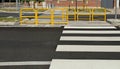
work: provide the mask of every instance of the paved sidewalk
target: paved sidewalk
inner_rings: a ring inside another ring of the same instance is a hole
[[[65,26],[65,28],[69,28],[73,27],[71,28],[84,29],[84,28],[91,29],[97,29],[95,28],[102,29],[116,29],[113,25],[107,22],[103,21],[70,21],[68,25]]]
[[[21,25],[18,23],[13,24],[15,25],[5,25],[5,24],[4,22],[2,26],[2,23],[0,26],[3,27],[58,27],[65,26],[65,28],[71,28],[84,29],[84,28],[93,29],[97,28],[102,29],[116,29],[116,27],[113,27],[115,26],[107,22],[103,21],[69,21],[68,25],[62,24],[53,24],[55,25],[47,24],[37,24],[39,25],[31,24],[25,24]]]
[[[106,14],[115,14],[115,9],[107,9],[107,10],[111,11]],[[120,9],[117,9],[117,13],[120,14]]]

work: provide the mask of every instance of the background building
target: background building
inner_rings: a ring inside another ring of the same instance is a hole
[[[116,2],[116,0],[81,0],[77,0],[78,5],[77,6],[81,7],[85,5],[89,7],[101,7],[110,8],[114,8],[116,4]],[[75,7],[76,5],[76,0],[45,0],[44,5],[45,6],[46,5],[48,7],[54,6],[59,7]],[[3,3],[4,1],[5,5],[5,6],[11,4],[14,5],[16,4],[12,4],[15,3],[16,0],[0,0],[0,3]],[[119,3],[118,6],[119,7],[120,7],[120,0],[117,0],[118,2],[117,3]],[[39,3],[41,4],[37,4],[41,6],[43,4]],[[86,4],[84,4],[84,1],[86,1]],[[12,3],[10,3],[11,1]],[[9,3],[10,4],[8,4],[8,3]]]
[[[56,6],[62,6],[66,7],[71,6],[76,6],[76,0],[45,0],[48,5],[51,4],[55,5]],[[86,5],[90,7],[96,7],[96,6],[100,7],[101,6],[100,1],[101,0],[95,1],[97,0],[87,0],[87,1]],[[84,4],[84,0],[77,0],[78,6],[83,6]],[[96,3],[97,2],[99,3]]]
[[[87,0],[88,2],[87,1],[86,6],[91,7],[101,7],[110,8],[114,8],[114,7],[116,3],[114,2],[117,0]],[[66,7],[71,6],[76,6],[76,0],[45,0],[45,1],[47,5],[51,5],[52,3],[52,5],[62,7],[62,6]],[[78,6],[82,6],[81,7],[85,4],[84,3],[83,4],[84,0],[77,0]],[[120,5],[120,0],[119,2],[119,7]]]

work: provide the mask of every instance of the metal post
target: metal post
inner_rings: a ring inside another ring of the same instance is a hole
[[[4,0],[2,0],[2,8],[4,8]]]
[[[69,12],[70,10],[70,0],[69,1]]]
[[[75,17],[76,19],[77,21],[77,7],[78,9],[77,4],[77,0],[76,1],[76,13],[75,11],[76,15]]]
[[[118,2],[117,4],[118,0],[116,0],[115,9],[115,19],[117,19],[117,10],[118,8],[117,6]]]
[[[20,11],[19,10],[19,2],[20,1],[16,0],[16,10]]]
[[[17,2],[16,1],[16,6],[18,11],[19,17],[18,16],[20,24],[22,24],[21,22],[22,18],[21,20],[21,14],[22,16],[20,9],[21,5],[19,4],[21,3],[20,0],[16,0]]]
[[[77,0],[76,1],[76,13],[77,11]]]
[[[11,7],[10,2],[11,4],[11,0],[9,0],[9,9]]]
[[[96,0],[96,7],[98,7],[98,0]]]

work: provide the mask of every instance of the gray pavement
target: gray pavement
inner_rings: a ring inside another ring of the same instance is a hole
[[[0,69],[48,69],[54,53],[58,42],[63,28],[61,27],[47,28],[49,27],[44,28],[40,27],[0,27],[0,55],[1,53],[0,58]]]
[[[105,21],[68,21],[68,24],[66,25],[65,24],[54,24],[54,25],[52,25],[48,23],[44,23],[44,22],[49,22],[49,19],[40,19],[39,21],[41,22],[43,22],[43,23],[40,23],[40,24],[36,25],[35,24],[30,24],[30,23],[27,24],[23,24],[21,25],[19,24],[19,22],[16,23],[12,23],[10,24],[10,23],[9,24],[8,23],[1,23],[0,25],[1,25],[1,27],[61,27],[61,26],[65,26],[65,28],[69,28],[70,27],[72,28],[73,27],[73,28],[79,28],[79,29],[83,29],[83,28],[91,28],[91,29],[94,28],[95,29],[95,28],[100,28],[100,29],[116,29],[114,25],[108,22]],[[33,20],[28,22],[32,22]],[[56,21],[58,21],[57,19]],[[44,24],[43,23],[44,23]]]

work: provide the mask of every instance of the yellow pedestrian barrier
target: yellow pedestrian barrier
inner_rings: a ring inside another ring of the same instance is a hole
[[[91,9],[87,8],[83,9],[85,8],[79,8],[77,11],[77,20],[86,20],[86,19],[90,21],[91,21],[91,13],[92,15]]]
[[[22,20],[26,18],[32,18],[36,20],[32,23],[37,24],[38,23],[36,17],[37,19],[37,14],[36,9],[30,8],[21,8],[20,11],[20,24],[26,23],[26,22]],[[24,12],[32,12],[34,14],[32,15],[23,15]],[[29,21],[29,23],[30,23],[30,22]]]
[[[68,20],[72,20],[76,21],[77,17],[76,15],[77,15],[76,9],[74,8],[70,8],[68,9],[69,13],[68,11],[68,18],[69,16]],[[71,17],[72,16],[74,17]]]
[[[68,11],[67,11],[63,8],[56,8],[52,9],[42,8],[35,8],[37,9],[29,8],[23,8],[21,9],[20,10],[20,22],[21,26],[23,24],[36,24],[34,25],[43,24],[52,24],[50,25],[59,24],[68,24]],[[26,13],[30,12],[33,14],[31,15],[25,15],[23,14],[24,12],[28,12]],[[56,11],[60,11],[62,13],[57,14],[56,15]],[[46,11],[41,13],[38,11],[44,11],[42,10],[48,10]],[[24,20],[26,17],[28,19],[26,23]]]
[[[101,19],[105,21],[106,21],[106,9],[104,8],[96,8],[92,9],[92,21],[94,21],[96,19]],[[102,17],[101,18],[101,16],[102,16]],[[95,17],[96,17],[96,18],[95,19]]]
[[[49,9],[48,10],[38,15],[39,24],[51,24],[51,23],[52,13],[51,15],[52,11],[53,10]],[[39,8],[39,10],[40,10],[40,9]]]
[[[106,21],[106,9],[104,8],[78,8],[76,13],[76,9],[74,8],[69,8],[71,9],[65,8],[54,8],[50,9],[46,8],[34,8],[36,9],[32,8],[21,8],[20,11],[20,25],[25,24],[36,24],[34,25],[43,24],[52,24],[50,25],[59,24],[68,24],[68,21],[72,19],[72,20],[76,21],[77,20],[81,20],[85,19],[84,20],[86,19],[90,21],[93,21],[97,19],[104,19],[102,20]],[[72,18],[70,17],[73,16]]]
[[[53,15],[54,22],[52,23],[57,24],[68,24],[68,11],[64,8],[54,8],[52,13],[54,16]]]

